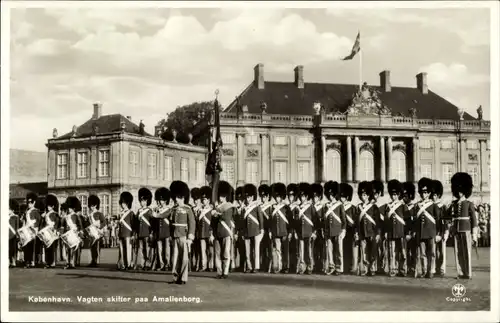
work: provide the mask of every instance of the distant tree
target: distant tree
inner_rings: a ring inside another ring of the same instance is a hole
[[[179,106],[172,112],[167,114],[167,118],[160,120],[157,125],[163,129],[167,129],[162,135],[162,139],[170,141],[173,139],[172,131],[176,130],[176,140],[181,143],[189,143],[189,134],[195,131],[200,134],[193,140],[193,144],[196,144],[206,146],[208,137],[208,131],[200,131],[199,128],[195,130],[195,126],[203,123],[202,121],[209,122],[214,105],[214,101],[205,101],[203,102],[195,102],[187,105]]]

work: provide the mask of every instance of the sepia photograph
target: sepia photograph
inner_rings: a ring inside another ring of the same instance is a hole
[[[1,211],[2,215],[2,322],[55,321],[212,321],[216,322],[341,321],[498,321],[498,217],[498,177],[499,41],[499,3],[492,1],[464,2],[240,2],[2,1]]]

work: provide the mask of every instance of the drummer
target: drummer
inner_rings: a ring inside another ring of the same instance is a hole
[[[60,229],[61,233],[63,234],[69,231],[73,231],[77,234],[79,234],[82,228],[82,224],[79,217],[76,213],[81,210],[81,204],[78,198],[74,196],[69,196],[66,201],[66,205],[68,209],[68,213],[62,222]],[[74,269],[75,267],[78,253],[79,245],[75,246],[77,247],[71,248],[66,245],[67,255],[67,264],[63,269]]]
[[[9,202],[9,268],[16,267],[17,255],[17,243],[18,245],[17,236],[17,231],[20,226],[20,222],[19,217],[17,214],[19,207],[18,203],[15,199],[10,199]]]
[[[60,220],[59,214],[54,211],[59,209],[59,205],[57,197],[51,194],[48,194],[45,200],[46,211],[44,219],[42,222],[43,229],[49,227],[55,230],[59,230]],[[49,247],[45,246],[45,268],[55,268],[56,264],[57,254],[56,242],[54,241]]]
[[[100,255],[100,251],[103,233],[103,229],[106,225],[106,221],[104,215],[99,211],[100,207],[100,198],[94,195],[90,195],[88,199],[88,206],[91,212],[88,218],[88,223],[85,223],[87,227],[92,225],[98,228],[100,234],[98,238],[94,242],[95,237],[90,237],[92,245],[90,246],[91,252],[91,262],[87,267],[98,267],[99,263]]]
[[[37,202],[38,196],[34,193],[31,192],[27,194],[26,200],[28,208],[26,212],[25,221],[25,226],[34,228],[36,231],[40,227],[41,217],[39,210],[34,206]],[[25,264],[25,268],[31,268],[35,267],[35,259],[36,241],[37,239],[35,238],[25,245],[23,249]]]

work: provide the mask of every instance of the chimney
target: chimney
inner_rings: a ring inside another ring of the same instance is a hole
[[[294,70],[295,74],[295,85],[298,87],[296,88],[303,89],[304,87],[303,68],[303,66],[301,65],[297,65]]]
[[[255,86],[259,89],[264,89],[264,65],[260,63],[254,67],[254,82]]]
[[[384,70],[379,74],[380,76],[380,86],[383,92],[390,92],[391,90],[390,75],[390,71],[388,70]]]
[[[416,75],[417,83],[417,87],[421,92],[423,94],[428,94],[427,79],[427,73],[425,72],[423,72]]]
[[[98,103],[94,103],[93,106],[93,114],[92,119],[95,120],[100,118],[102,114],[102,104]]]

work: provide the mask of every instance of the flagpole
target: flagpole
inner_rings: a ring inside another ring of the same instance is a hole
[[[359,54],[359,89],[361,92],[362,84],[362,49],[360,45]]]

